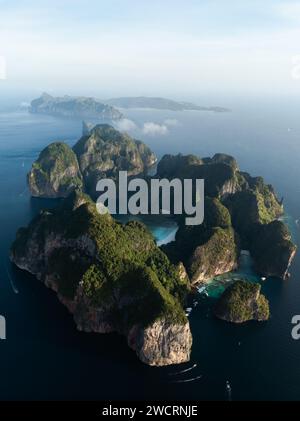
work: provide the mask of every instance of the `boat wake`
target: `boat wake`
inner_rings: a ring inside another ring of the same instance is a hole
[[[17,294],[19,293],[19,291],[14,283],[13,279],[12,278],[8,268],[6,264],[5,267],[5,268],[7,276],[11,286],[14,293]]]
[[[189,368],[183,370],[178,372],[170,373],[168,374],[171,376],[182,374],[190,371],[197,367],[197,366],[196,362],[194,365]]]
[[[171,382],[173,383],[186,383],[196,381],[202,378],[202,375],[199,375],[199,376],[189,379],[175,380]]]

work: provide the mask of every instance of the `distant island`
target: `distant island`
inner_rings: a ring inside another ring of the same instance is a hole
[[[215,106],[209,107],[200,106],[187,102],[180,102],[165,98],[145,97],[122,97],[113,99],[101,100],[91,97],[75,97],[66,95],[61,97],[55,97],[44,92],[40,97],[33,100],[29,107],[29,112],[36,114],[43,114],[66,118],[94,119],[97,122],[105,122],[116,121],[124,118],[124,114],[119,110],[134,108],[151,109],[177,111],[186,111],[190,110],[199,111],[224,112],[230,111],[229,109]]]
[[[207,107],[203,106],[199,106],[189,102],[180,102],[169,99],[157,97],[141,97],[123,97],[110,99],[102,101],[106,104],[120,108],[146,108],[162,110],[181,111],[189,110],[202,111],[222,112],[226,112],[231,111],[227,108],[215,106]]]
[[[29,108],[30,113],[51,115],[61,117],[86,119],[84,118],[96,119],[99,121],[106,121],[121,120],[124,116],[120,111],[113,107],[100,101],[90,97],[74,97],[68,96],[58,97],[54,97],[44,92],[39,98],[33,100]]]
[[[174,241],[159,248],[146,226],[139,222],[119,223],[109,214],[100,215],[92,198],[96,181],[102,177],[114,178],[118,171],[126,168],[133,175],[140,174],[148,183],[151,178],[145,171],[157,158],[145,144],[119,132],[107,124],[101,124],[87,131],[72,148],[60,142],[55,142],[44,149],[30,171],[28,178],[31,194],[37,197],[65,197],[56,209],[43,211],[25,228],[20,228],[11,249],[10,258],[18,267],[31,273],[57,293],[59,299],[70,311],[79,330],[102,333],[117,332],[126,336],[128,344],[145,364],[160,366],[181,363],[190,360],[192,341],[190,326],[184,310],[189,294],[198,286],[208,282],[217,275],[233,271],[237,268],[242,250],[246,250],[251,254],[257,273],[261,276],[285,279],[297,249],[287,227],[279,218],[284,213],[282,201],[278,199],[272,186],[265,183],[262,177],[253,177],[239,169],[237,161],[230,155],[218,153],[211,157],[200,158],[194,155],[165,155],[158,164],[156,178],[205,179],[205,216],[203,224],[195,226],[185,226],[183,215],[174,215],[179,227]],[[215,315],[228,322],[241,323],[251,320],[268,320],[270,312],[268,301],[260,292],[260,285],[238,280],[226,290],[215,307]]]

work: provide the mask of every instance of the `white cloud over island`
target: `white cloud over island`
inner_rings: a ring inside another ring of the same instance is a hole
[[[169,133],[168,127],[164,124],[159,124],[152,122],[146,122],[145,124],[144,122],[143,128],[142,130],[143,134],[151,136],[160,135],[165,135]]]
[[[118,130],[127,132],[135,130],[138,128],[135,122],[129,119],[125,118],[123,119],[122,119],[116,123],[116,127]]]
[[[140,127],[132,120],[125,118],[115,123],[115,127],[122,132],[141,131],[144,135],[149,136],[163,136],[169,134],[169,129],[180,125],[180,122],[176,119],[166,119],[163,123],[159,123],[151,121],[146,122]]]

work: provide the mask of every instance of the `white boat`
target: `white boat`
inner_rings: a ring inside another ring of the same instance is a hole
[[[241,250],[240,254],[242,255],[249,256],[250,256],[250,254],[249,250]]]
[[[193,308],[189,307],[185,309],[185,312],[186,316],[189,316],[192,310],[192,309]]]
[[[229,401],[231,401],[231,386],[228,380],[226,382],[226,390],[227,396]]]

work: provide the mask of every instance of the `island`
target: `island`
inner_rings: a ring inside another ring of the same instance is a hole
[[[62,142],[54,142],[45,148],[40,154],[38,158],[34,163],[31,170],[28,175],[28,182],[31,194],[33,197],[56,198],[66,197],[74,190],[83,187],[83,178],[81,173],[76,155],[68,145]]]
[[[95,119],[98,121],[107,121],[120,120],[125,116],[117,109],[94,98],[90,97],[74,97],[66,95],[62,97],[54,97],[44,92],[39,98],[33,100],[29,108],[29,113],[51,115],[66,118],[78,118],[82,119],[86,118]]]
[[[261,295],[261,285],[252,283],[242,280],[233,283],[225,290],[215,306],[214,312],[217,317],[223,320],[234,323],[243,323],[252,320],[261,321],[265,321],[269,319],[270,315],[269,305],[268,301],[262,293]]]
[[[115,221],[109,214],[101,215],[97,212],[95,203],[82,192],[74,191],[55,211],[44,211],[26,228],[20,228],[11,249],[11,260],[20,268],[33,274],[47,286],[56,291],[58,298],[72,313],[78,329],[82,331],[103,333],[117,332],[126,336],[129,345],[144,363],[157,366],[182,363],[188,361],[190,357],[192,338],[188,321],[183,308],[189,288],[188,279],[183,276],[179,268],[171,264],[167,257],[157,246],[152,236],[142,223],[133,222],[123,225]]]
[[[205,284],[217,275],[233,271],[238,267],[241,251],[247,250],[251,255],[258,274],[265,277],[287,278],[296,249],[287,226],[281,219],[284,212],[283,203],[278,198],[273,187],[265,183],[262,177],[254,177],[240,170],[235,158],[224,153],[202,158],[195,155],[166,155],[158,162],[156,175],[150,176],[146,171],[156,162],[156,157],[146,144],[116,130],[111,125],[101,124],[94,127],[85,125],[83,135],[73,148],[58,141],[49,145],[34,163],[28,177],[31,194],[38,197],[64,198],[55,209],[42,211],[27,227],[19,229],[10,254],[11,261],[20,268],[29,272],[57,293],[59,300],[69,309],[79,330],[98,333],[117,332],[126,336],[128,344],[145,364],[159,366],[182,363],[190,360],[192,341],[191,329],[185,311],[188,296],[200,285]],[[193,226],[185,225],[185,215],[170,215],[177,221],[178,227],[175,240],[161,247],[157,246],[148,228],[140,222],[120,223],[109,214],[99,215],[93,199],[96,182],[103,177],[115,179],[119,170],[127,170],[131,176],[138,175],[148,182],[157,179],[205,179],[204,220],[202,224]],[[216,306],[215,315],[230,322],[239,323],[249,320],[267,320],[269,316],[268,302],[260,292],[260,285],[240,280],[227,288]]]
[[[165,155],[158,164],[157,177],[174,178],[205,179],[205,215],[203,224],[196,226],[186,226],[183,218],[178,218],[179,228],[174,242],[170,243],[163,247],[165,252],[173,262],[182,261],[194,286],[207,282],[217,275],[232,271],[238,266],[238,261],[241,250],[248,250],[253,258],[258,274],[263,277],[274,276],[284,279],[288,278],[288,270],[296,252],[296,246],[292,241],[291,235],[285,224],[278,219],[284,214],[282,201],[278,199],[272,186],[265,183],[262,177],[252,177],[247,173],[240,171],[238,164],[234,158],[226,154],[219,153],[210,158],[201,158],[191,155]]]
[[[85,133],[72,148],[61,142],[55,142],[44,149],[33,165],[28,177],[29,186],[31,195],[35,197],[52,198],[67,197],[71,191],[81,188],[95,198],[97,181],[102,178],[116,178],[119,171],[127,171],[128,176],[143,174],[154,165],[157,159],[154,153],[144,143],[116,130],[108,124],[99,124],[92,128],[86,129]]]
[[[176,101],[169,99],[158,97],[148,97],[143,96],[139,97],[123,97],[110,99],[102,101],[106,104],[119,108],[145,108],[161,110],[180,111],[189,111],[187,110],[196,111],[229,112],[230,111],[228,108],[217,106],[208,106],[210,107],[201,106],[188,102]]]

